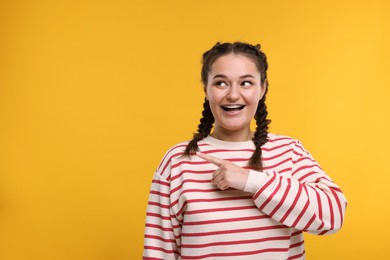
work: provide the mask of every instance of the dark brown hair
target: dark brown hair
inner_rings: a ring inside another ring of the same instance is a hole
[[[218,42],[209,50],[204,53],[202,57],[202,63],[201,78],[204,86],[207,86],[208,74],[210,73],[212,65],[219,57],[230,54],[236,54],[243,55],[251,59],[256,65],[261,77],[261,84],[266,88],[262,99],[259,101],[256,113],[254,117],[257,125],[255,133],[252,140],[256,148],[249,162],[249,165],[256,170],[261,170],[263,169],[261,157],[262,153],[261,147],[267,142],[268,126],[271,121],[267,119],[267,107],[265,103],[266,95],[268,91],[268,86],[267,71],[268,67],[266,55],[262,52],[259,44],[253,45],[241,42],[227,43],[220,43]],[[189,156],[199,150],[198,146],[198,142],[209,135],[213,126],[215,120],[210,108],[208,100],[205,99],[203,107],[202,117],[198,126],[198,132],[193,134],[193,139],[190,141],[185,150],[184,155]]]

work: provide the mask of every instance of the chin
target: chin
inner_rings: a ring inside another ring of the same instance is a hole
[[[225,124],[227,125],[220,125],[222,129],[225,129],[223,130],[233,132],[242,131],[246,131],[246,129],[250,127],[250,124],[244,124],[236,125],[228,124],[230,125]]]

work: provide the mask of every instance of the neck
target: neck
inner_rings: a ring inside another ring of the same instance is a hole
[[[243,129],[235,131],[230,131],[225,129],[221,129],[217,127],[216,127],[211,135],[213,137],[220,140],[224,141],[237,142],[248,141],[252,139],[253,137],[253,133],[249,130],[251,129],[243,130]]]

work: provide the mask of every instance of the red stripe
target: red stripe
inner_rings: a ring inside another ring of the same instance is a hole
[[[293,244],[292,243],[289,247],[290,249],[296,247],[302,246],[304,243],[304,241],[300,241],[300,242]]]
[[[146,233],[145,238],[146,238],[158,240],[169,243],[176,243],[174,239],[167,239],[159,236],[151,235],[147,235]]]
[[[291,167],[287,167],[289,168],[282,169],[278,171],[279,173],[280,174],[285,172],[289,172],[293,169]]]
[[[272,217],[279,209],[284,203],[284,202],[286,199],[288,194],[291,187],[291,179],[287,179],[287,184],[288,184],[286,189],[284,193],[282,198],[278,204],[269,215]],[[280,181],[282,181],[282,177],[280,177]]]
[[[300,235],[303,233],[301,232],[303,231],[300,230],[296,231],[292,233],[291,232],[291,237],[295,236]]]
[[[305,231],[307,231],[310,226],[314,221],[316,219],[316,215],[314,212],[312,217],[313,218],[311,218],[303,229]]]
[[[285,154],[293,151],[293,149],[290,149],[283,151],[279,154],[274,155],[274,156],[262,158],[263,161],[271,160],[281,157],[282,155],[286,155]]]
[[[182,161],[172,165],[171,168],[172,169],[179,167],[179,166],[184,164],[193,165],[208,165],[212,163],[205,161]],[[248,162],[250,158],[239,158],[235,157],[233,158],[224,158],[224,160],[232,162]]]
[[[207,232],[193,233],[195,232],[189,233],[182,233],[182,237],[189,237],[208,236],[218,235],[227,234],[232,234],[239,233],[254,232],[268,230],[279,229],[283,229],[288,228],[284,225],[272,225],[274,226],[270,226],[251,228],[242,229],[230,230],[224,230]]]
[[[296,141],[295,143],[295,147],[301,150],[303,153],[308,154],[308,153],[303,147],[299,141]]]
[[[207,154],[217,153],[224,152],[232,152],[232,150],[226,149],[211,149],[213,150],[202,151],[202,153]],[[251,152],[253,153],[255,149],[235,149],[234,152]]]
[[[283,150],[278,154],[274,155],[270,157],[263,157],[262,160],[265,161],[275,159],[280,157],[290,152],[291,152],[295,151],[291,148],[290,149],[284,150]],[[231,152],[231,150],[223,149],[216,149],[214,150],[202,151],[202,153],[209,154],[217,153],[222,152]],[[242,152],[240,151],[249,152],[254,152],[254,149],[237,149],[239,150],[234,150],[234,152]],[[193,162],[191,163],[191,161],[183,161],[186,163],[195,164],[201,163],[199,162]],[[249,161],[250,158],[246,158],[246,159],[243,158],[243,160],[247,160]],[[180,163],[176,164],[175,165],[175,166],[179,164]],[[265,149],[263,148],[262,148],[263,150]],[[266,148],[265,151],[267,150]],[[229,159],[224,159],[227,160]]]
[[[277,163],[273,165],[268,165],[264,167],[263,166],[263,170],[267,170],[270,169],[275,168],[285,163],[292,161],[292,158],[288,158],[284,160]]]
[[[340,227],[342,226],[343,222],[343,217],[342,208],[339,198],[338,194],[331,188],[330,189],[331,191],[334,196],[334,197],[336,200],[337,205],[339,213],[340,219],[341,220]]]
[[[304,166],[300,167],[293,171],[292,176],[293,176],[298,172],[305,169],[317,167],[318,168],[321,170],[323,170],[317,165],[311,165],[309,166]]]
[[[207,202],[226,201],[233,200],[246,200],[251,199],[251,196],[242,196],[240,197],[224,197],[220,198],[204,199],[197,199],[187,200],[188,203]]]
[[[169,197],[170,195],[165,193],[153,190],[152,191],[151,189],[150,194],[160,195],[159,196],[165,197]]]
[[[184,173],[205,174],[211,174],[216,170],[214,169],[210,170],[184,170],[180,172],[176,175],[175,176],[171,176],[171,181],[176,180],[176,179],[181,177]],[[263,170],[267,170],[270,169],[275,168],[285,163],[292,161],[292,159],[290,158],[288,158],[275,164],[271,165],[264,166]],[[231,159],[227,159],[232,162],[244,161],[248,161],[248,159],[233,158]],[[242,168],[252,168],[249,166],[245,166]],[[203,163],[206,164],[210,164],[207,162]]]
[[[261,189],[259,189],[258,193],[257,191],[253,198],[255,200],[259,197],[262,192],[269,186],[270,186],[271,182],[272,184],[276,178],[276,177],[275,173],[270,180],[264,185],[263,185]]]
[[[295,156],[302,157],[304,156],[304,154],[298,153],[298,152],[294,150],[293,153]]]
[[[307,200],[305,205],[304,207],[296,219],[292,225],[292,227],[296,227],[300,220],[306,212],[307,209],[310,203],[309,204],[309,200]]]
[[[307,189],[308,188],[304,185],[302,185],[303,188],[306,194],[306,203],[304,207],[292,225],[292,227],[296,227],[300,220],[306,212],[308,208],[310,203],[309,196]]]
[[[324,234],[328,233],[329,230],[325,230],[321,232],[317,235],[326,235]]]
[[[264,151],[268,151],[267,152],[279,149],[290,145],[294,143],[293,141],[288,143],[287,143],[277,146],[272,147],[270,148],[262,147],[263,152]]]
[[[266,219],[270,217],[266,215],[259,215],[261,216],[243,217],[238,218],[220,219],[212,220],[202,221],[184,222],[184,225],[205,225],[209,224],[224,223],[237,222],[244,221],[255,220]]]
[[[155,217],[163,220],[169,220],[170,222],[171,218],[169,215],[169,217],[167,216],[163,216],[159,214],[155,213],[147,212],[147,213],[146,215],[151,217]]]
[[[184,152],[179,152],[181,153],[176,153],[171,156],[166,163],[163,168],[160,172],[161,172],[161,174],[162,176],[165,172],[167,168],[171,163],[172,158],[174,157],[178,157],[184,154],[182,153]]]
[[[330,196],[326,193],[324,194],[326,195],[328,199],[328,203],[330,211],[330,217],[331,225],[330,230],[333,230],[334,228],[334,212]]]
[[[173,169],[183,164],[194,165],[202,165],[210,163],[208,162],[203,160],[201,161],[181,161],[175,164],[172,164],[171,169]]]
[[[153,182],[152,183],[163,185],[169,187],[169,182],[164,182],[160,180],[155,179],[151,181]]]
[[[171,182],[172,181],[180,177],[185,173],[203,174],[212,174],[215,170],[215,169],[213,170],[184,170],[179,173],[171,178]]]
[[[185,147],[188,145],[186,144],[181,144],[177,145],[173,147],[169,150],[166,153],[160,163],[157,169],[159,169],[160,168],[162,164],[165,160],[170,154],[174,149]]]
[[[200,248],[216,246],[230,245],[249,244],[265,242],[272,241],[288,240],[291,238],[288,236],[278,236],[276,237],[270,237],[258,239],[245,240],[227,241],[221,242],[217,242],[201,244],[182,244],[182,248]]]
[[[337,187],[336,187],[332,186],[334,187],[329,187],[330,189],[340,193],[343,193],[341,189]]]
[[[148,205],[155,206],[163,208],[169,208],[169,205],[165,205],[157,202],[150,201],[149,200]]]
[[[238,200],[247,200],[252,198],[250,197],[222,197],[222,198],[204,199],[196,199],[186,200],[187,205],[188,204],[192,203],[205,202],[212,202],[221,201]],[[172,207],[178,203],[179,199],[178,197],[178,199],[173,202],[172,201],[171,207]]]
[[[298,179],[299,182],[304,183],[305,183],[305,179],[306,179],[310,176],[315,175],[313,174],[318,174],[320,173],[316,171],[312,171],[308,173],[307,173],[299,178]]]
[[[316,229],[318,230],[321,230],[325,224],[323,220],[322,204],[320,195],[319,194],[317,190],[310,186],[307,186],[310,188],[315,192],[317,200],[318,210],[318,218],[321,222],[320,226]]]
[[[329,230],[324,230],[324,231],[319,234],[322,235],[326,233],[330,230],[333,230],[334,228],[334,215],[333,208],[331,202],[331,200],[328,194],[327,193],[323,193],[326,195],[328,202],[329,203],[327,203],[329,207],[330,217],[330,222],[331,226],[330,226]]]
[[[298,193],[296,194],[293,202],[289,209],[281,219],[280,222],[284,222],[295,207],[300,197],[302,191],[302,187],[303,186],[299,185]]]
[[[145,226],[147,227],[159,229],[163,231],[166,231],[173,232],[173,229],[171,228],[166,228],[159,225],[148,223],[147,222]]]
[[[324,176],[320,177],[315,180],[315,183],[321,183],[322,180],[325,180],[325,182],[329,182],[333,184],[334,184],[332,180],[329,179]]]
[[[166,157],[168,157],[168,155],[170,155],[169,159],[168,160],[162,170],[161,173],[165,173],[165,171],[167,167],[171,162],[172,158],[182,156],[184,153],[184,149],[183,149],[179,152],[172,155],[169,154],[174,150],[182,147],[186,147],[188,145],[186,144],[181,144],[174,147],[167,152],[163,159],[160,163],[157,169],[160,170],[161,167],[163,162],[165,161]],[[197,146],[201,147],[206,145],[205,144],[200,144]]]
[[[178,210],[176,214],[178,215],[176,216],[181,216],[183,211],[186,210],[187,205],[187,201],[185,201],[182,205],[180,209]],[[174,206],[173,204],[172,207]],[[176,201],[175,203],[177,203]],[[187,215],[187,212],[186,213]]]
[[[179,186],[178,186],[171,190],[171,195],[172,195],[177,191],[181,189],[184,183],[211,183],[211,179],[203,180],[190,179],[186,179],[182,181]]]
[[[206,213],[216,212],[225,211],[230,211],[243,210],[252,209],[256,209],[258,208],[254,205],[252,206],[246,206],[236,207],[220,208],[206,209],[200,210],[186,211],[185,213],[186,215],[190,215]]]
[[[179,197],[186,193],[200,192],[201,193],[217,192],[220,191],[218,188],[215,188],[211,189],[186,189],[181,191]]]
[[[303,156],[301,157],[297,160],[294,162],[296,164],[302,161],[307,160],[308,160],[314,163],[315,164],[317,164],[317,162],[313,159],[309,157]]]
[[[152,246],[144,246],[144,250],[145,249],[160,251],[166,253],[171,253],[178,254],[178,251],[174,250],[168,250],[163,248]]]
[[[273,192],[268,198],[259,208],[261,210],[263,210],[264,209],[267,204],[268,206],[268,204],[278,192],[281,186],[281,182],[280,180],[276,188]]]
[[[286,252],[289,250],[286,248],[269,248],[260,250],[252,251],[236,252],[228,253],[214,253],[202,255],[194,256],[182,256],[182,259],[197,259],[215,257],[225,257],[236,256],[251,255],[263,253],[272,252]]]
[[[305,253],[305,251],[301,253],[296,255],[292,256],[289,257],[288,260],[293,259],[297,259],[303,257]]]
[[[268,139],[268,143],[269,141],[270,143],[279,141],[283,140],[287,140],[291,141],[293,139],[291,138],[286,136],[284,137],[277,137],[274,139]]]

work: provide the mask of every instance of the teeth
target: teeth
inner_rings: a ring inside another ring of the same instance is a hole
[[[242,107],[239,105],[230,105],[225,107],[228,107],[226,108],[232,109],[236,109]]]
[[[227,105],[223,107],[231,109],[236,109],[242,107],[242,105]]]
[[[240,110],[244,108],[244,105],[225,105],[221,107],[226,111],[237,110],[237,109]]]

